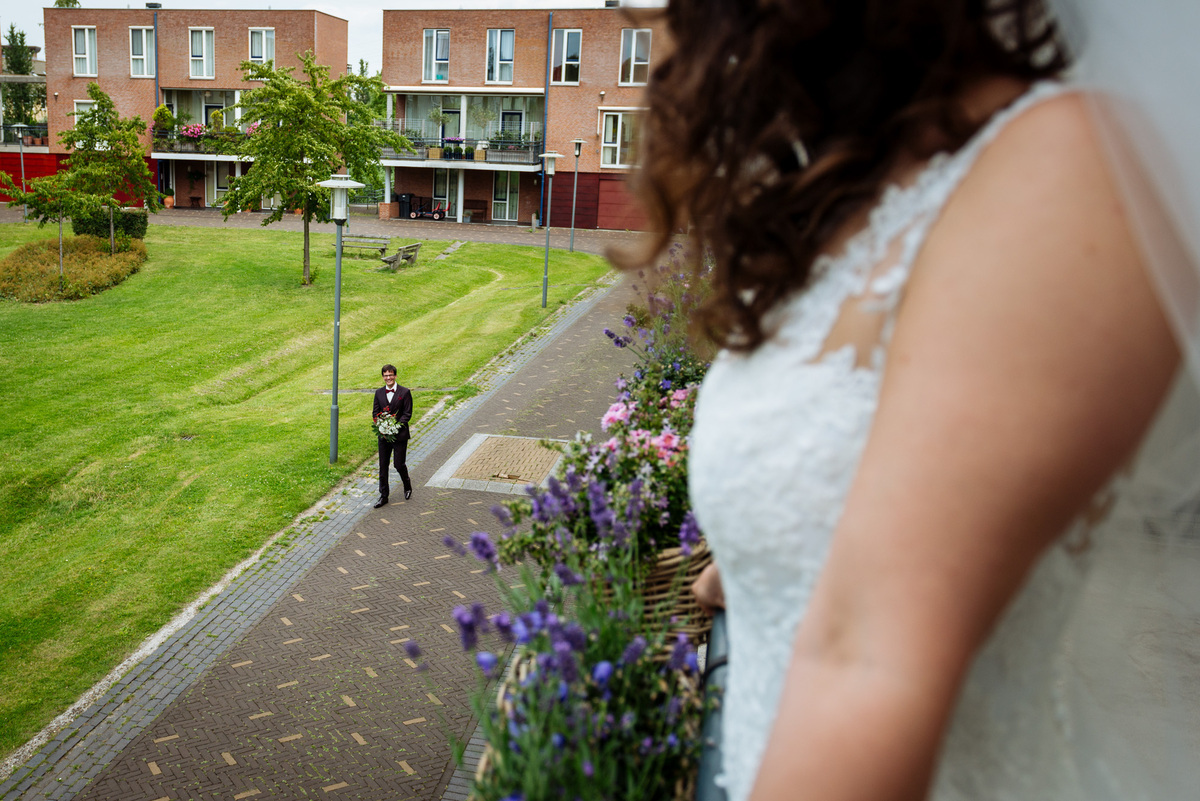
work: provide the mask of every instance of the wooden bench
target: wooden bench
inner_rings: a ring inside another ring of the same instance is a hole
[[[391,256],[384,256],[380,259],[393,271],[398,268],[403,264],[411,266],[415,264],[421,245],[420,241],[417,243],[401,246],[397,253]]]
[[[374,250],[378,250],[381,257],[385,254],[390,244],[390,238],[386,237],[359,235],[344,235],[342,239],[342,244],[343,248],[360,248]]]

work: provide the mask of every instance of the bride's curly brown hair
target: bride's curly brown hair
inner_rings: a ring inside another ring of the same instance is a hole
[[[957,150],[977,129],[958,102],[965,88],[984,77],[1009,76],[1030,81],[1058,74],[1067,61],[1041,0],[671,0],[663,13],[671,41],[670,54],[656,65],[647,89],[648,110],[643,121],[641,171],[634,181],[657,235],[640,255],[617,256],[624,267],[648,263],[663,252],[676,232],[687,229],[715,259],[711,295],[696,321],[701,331],[725,347],[749,351],[763,341],[762,315],[787,294],[806,282],[812,261],[845,221],[875,198],[899,158],[923,159],[940,150]]]

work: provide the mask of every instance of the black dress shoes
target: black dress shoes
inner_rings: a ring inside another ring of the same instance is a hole
[[[404,489],[404,496],[406,500],[410,499],[412,495],[412,489],[413,488],[409,487]]]
[[[388,498],[385,496],[383,496],[375,503],[373,508],[377,509],[382,507],[388,504]]]

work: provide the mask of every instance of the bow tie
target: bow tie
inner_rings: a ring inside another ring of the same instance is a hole
[[[385,389],[388,393],[392,393],[396,391],[396,390],[395,386],[391,388],[385,388]]]

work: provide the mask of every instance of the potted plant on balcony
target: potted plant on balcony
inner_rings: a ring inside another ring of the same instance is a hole
[[[180,137],[180,149],[184,151],[197,151],[200,140],[205,136],[206,130],[204,125],[197,123],[184,125],[179,129]]]
[[[441,105],[434,105],[431,109],[428,115],[428,119],[435,124],[439,137],[442,130],[447,123],[451,121],[451,116],[444,111]],[[429,146],[428,158],[432,159],[442,159],[443,153],[440,143],[438,146]]]
[[[469,145],[468,145],[463,148],[463,158],[467,160],[473,160],[475,157],[475,148]]]
[[[153,116],[153,128],[155,137],[164,139],[169,137],[170,134],[175,128],[178,123],[168,106],[162,104],[155,109]]]
[[[445,147],[445,157],[453,159],[462,159],[462,146],[464,139],[459,136],[448,136],[443,139]]]

